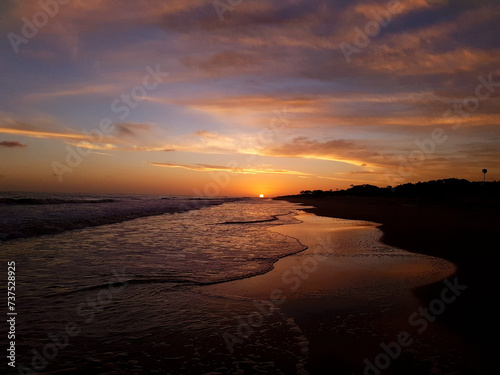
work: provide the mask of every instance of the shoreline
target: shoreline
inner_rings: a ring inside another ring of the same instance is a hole
[[[492,360],[500,348],[499,342],[489,339],[500,335],[500,328],[497,321],[500,312],[495,295],[496,287],[500,284],[496,277],[497,267],[495,262],[490,261],[490,254],[497,242],[496,227],[500,220],[500,211],[496,208],[469,208],[449,206],[408,204],[406,200],[389,198],[351,197],[317,198],[291,196],[274,198],[315,207],[303,210],[321,216],[370,221],[380,223],[379,229],[383,232],[381,242],[410,252],[438,257],[452,262],[457,265],[456,275],[461,283],[468,286],[467,292],[442,315],[437,320],[456,334],[471,343],[488,358]],[[424,306],[439,296],[443,285],[438,282],[416,288],[414,292]]]
[[[443,370],[447,370],[450,357],[443,349],[445,343],[452,342],[461,353],[467,353],[470,345],[458,339],[439,323],[429,325],[424,335],[418,333],[413,324],[409,324],[408,317],[422,306],[419,300],[411,291],[415,287],[433,282],[437,283],[454,274],[455,266],[449,262],[433,257],[412,253],[379,243],[381,234],[377,223],[329,218],[303,212],[294,217],[302,223],[280,225],[267,229],[295,238],[308,249],[280,259],[268,273],[248,278],[202,288],[204,293],[223,297],[250,300],[260,306],[270,306],[291,319],[301,329],[305,351],[309,356],[306,367],[311,375],[334,372],[341,374],[363,374],[365,365],[364,360],[373,360],[381,351],[381,343],[389,343],[401,332],[408,330],[419,342],[411,347],[411,354],[402,353],[384,373],[416,375],[429,372],[430,368],[427,362],[438,352],[442,357],[437,361]],[[266,309],[260,309],[250,315],[257,314],[253,321],[266,320]],[[237,340],[242,340],[244,346],[251,342],[233,332]],[[475,358],[473,363],[481,363]]]

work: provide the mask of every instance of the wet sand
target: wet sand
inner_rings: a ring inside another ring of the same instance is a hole
[[[497,292],[500,283],[497,276],[498,265],[491,257],[498,247],[498,226],[500,222],[500,207],[498,200],[484,199],[472,202],[465,197],[450,198],[443,200],[432,200],[401,198],[359,197],[350,196],[321,198],[298,196],[289,196],[281,199],[314,207],[304,210],[323,216],[372,221],[383,224],[379,227],[383,233],[382,242],[413,252],[430,255],[449,260],[457,265],[457,275],[463,284],[468,285],[467,293],[449,307],[438,319],[441,324],[445,325],[458,336],[463,338],[478,351],[484,353],[484,362],[489,363],[490,373],[497,374],[496,356],[500,348],[500,343],[496,338],[500,336],[500,326],[497,319],[500,314]],[[442,288],[441,283],[419,287],[414,291],[424,305],[428,303],[439,296]]]
[[[420,308],[426,308],[413,292],[415,288],[435,283],[441,284],[441,290],[447,286],[441,280],[451,277],[457,271],[454,264],[439,258],[409,252],[380,243],[382,233],[377,227],[378,223],[321,217],[302,212],[296,217],[303,223],[272,227],[271,230],[294,237],[309,248],[305,251],[283,258],[275,263],[273,270],[265,274],[241,280],[202,288],[203,293],[258,301],[260,308],[255,311],[264,316],[274,308],[292,318],[307,339],[304,349],[309,356],[305,369],[311,374],[335,373],[340,374],[377,374],[378,368],[367,369],[383,351],[381,345],[395,342],[401,332],[408,332],[410,345],[402,350],[380,374],[445,374],[460,373],[475,374],[485,373],[480,364],[482,360],[481,355],[469,344],[438,322],[423,323]]]
[[[365,298],[384,296],[389,293],[404,292],[416,287],[441,280],[453,274],[456,268],[452,263],[428,256],[410,253],[379,243],[382,233],[376,228],[378,224],[370,222],[328,218],[302,212],[295,217],[303,223],[277,226],[270,230],[293,237],[309,248],[301,253],[285,257],[276,262],[272,271],[265,274],[214,286],[212,290],[224,293],[232,293],[238,296],[267,299],[276,288],[280,289],[287,300],[306,298],[311,295],[326,296],[340,295],[365,301]],[[355,296],[351,290],[357,290]]]

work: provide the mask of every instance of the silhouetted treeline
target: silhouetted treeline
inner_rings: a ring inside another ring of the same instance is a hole
[[[336,196],[351,196],[384,197],[416,198],[433,199],[437,199],[467,197],[495,198],[500,198],[500,182],[473,182],[463,179],[449,178],[451,179],[433,180],[425,182],[411,183],[402,184],[395,187],[390,186],[383,188],[368,184],[352,186],[344,190],[330,190],[326,191],[320,190],[304,190],[300,192],[301,196],[319,197]]]

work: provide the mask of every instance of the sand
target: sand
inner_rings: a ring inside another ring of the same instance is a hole
[[[298,196],[279,198],[313,207],[305,211],[325,216],[361,220],[369,220],[383,224],[379,227],[383,233],[381,242],[413,252],[430,255],[449,260],[457,265],[456,274],[464,284],[468,285],[468,291],[436,319],[462,341],[466,341],[472,347],[470,352],[480,352],[484,365],[483,374],[497,374],[495,359],[500,347],[497,338],[500,334],[500,326],[497,321],[500,309],[496,290],[500,284],[497,277],[497,263],[491,259],[498,247],[497,227],[500,222],[500,210],[497,204],[485,202],[473,205],[459,200],[448,200],[444,202],[397,198],[353,197],[317,198]],[[414,293],[424,306],[438,297],[442,289],[442,283],[434,283],[414,289]],[[460,357],[455,353],[454,358]],[[465,358],[470,357],[465,353]]]
[[[471,344],[438,321],[427,321],[424,330],[420,309],[428,307],[414,293],[415,288],[431,284],[446,288],[442,281],[453,276],[457,270],[454,264],[439,258],[413,253],[380,243],[381,234],[378,223],[328,218],[302,212],[296,217],[302,224],[275,226],[271,230],[294,237],[309,248],[305,251],[281,259],[275,263],[273,270],[263,275],[202,288],[204,293],[259,301],[263,315],[272,306],[293,319],[305,336],[309,356],[305,369],[311,374],[377,374],[376,362],[383,367],[384,344],[391,346],[401,333],[407,332],[411,344],[391,359],[389,365],[383,369],[383,374],[444,374],[459,371],[470,374],[489,373],[482,364],[484,360]]]

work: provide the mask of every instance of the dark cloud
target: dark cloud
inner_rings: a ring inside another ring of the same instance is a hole
[[[11,14],[13,13],[13,11],[18,4],[17,4],[16,0],[3,0],[1,1],[0,2],[0,30],[2,33],[6,33],[11,32],[10,27],[14,26],[13,25]]]
[[[321,0],[317,0],[307,1],[304,0],[286,4],[276,1],[270,1],[258,3],[246,4],[244,2],[230,10],[225,11],[221,8],[224,18],[222,21],[218,16],[217,11],[213,3],[211,2],[179,12],[166,15],[162,18],[161,25],[165,29],[179,32],[188,33],[194,30],[209,30],[242,29],[250,28],[254,30],[264,27],[282,26],[287,24],[294,25],[302,23],[311,15],[317,14],[319,9],[325,7],[325,2]],[[342,6],[343,1],[338,3]]]
[[[453,39],[464,45],[487,50],[500,49],[500,38],[498,26],[498,20],[500,16],[500,3],[495,5],[491,2],[483,2],[483,6],[465,12],[456,22],[460,25],[452,35]]]
[[[11,148],[23,148],[28,146],[20,143],[21,142],[15,141],[0,141],[0,147]]]
[[[491,142],[477,141],[479,142],[473,142],[466,144],[461,145],[461,148],[458,152],[459,154],[464,155],[468,158],[478,161],[486,162],[495,163],[500,159],[500,151],[496,142],[495,143]]]
[[[141,136],[142,134],[147,133],[151,130],[152,126],[148,124],[128,123],[118,123],[114,125],[116,134],[118,137],[131,138],[136,138]]]
[[[437,24],[453,21],[457,16],[456,12],[451,12],[449,6],[443,3],[436,3],[437,7],[428,8],[424,8],[417,11],[401,15],[396,15],[384,29],[383,31],[389,34],[397,34],[403,32],[415,32]]]
[[[15,8],[16,2],[15,0],[4,0],[0,2],[0,14],[2,14],[2,18],[6,17],[11,10]]]
[[[180,60],[181,62],[190,68],[195,68],[207,71],[211,71],[219,69],[225,69],[228,67],[245,67],[257,65],[260,60],[259,56],[252,53],[244,53],[232,51],[222,51],[224,52],[219,52],[205,59],[201,58],[188,57]]]

